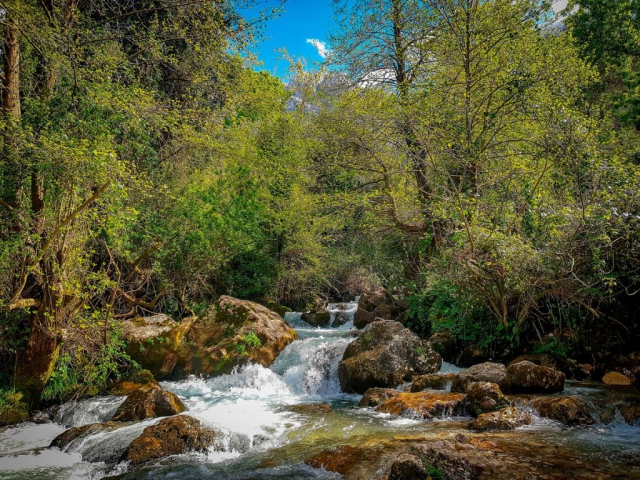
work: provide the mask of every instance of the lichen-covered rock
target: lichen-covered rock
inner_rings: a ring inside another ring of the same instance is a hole
[[[500,430],[512,430],[522,426],[531,424],[533,420],[531,415],[514,407],[507,407],[498,411],[479,415],[477,419],[468,426],[472,429],[477,431]]]
[[[454,392],[466,393],[467,386],[471,383],[476,382],[488,382],[497,384],[502,392],[507,393],[511,393],[511,382],[505,366],[501,364],[489,362],[474,365],[469,368],[458,373],[452,384],[451,391]]]
[[[159,387],[159,385],[149,370],[139,370],[124,378],[114,383],[107,391],[108,394],[119,396],[128,396],[140,389],[149,389],[155,387]]]
[[[183,454],[192,451],[205,452],[214,445],[215,440],[218,435],[215,431],[202,426],[200,421],[185,415],[180,415],[161,420],[160,422],[144,429],[143,433],[132,442],[123,454],[121,460],[130,462],[131,466],[137,466],[169,456]]]
[[[424,461],[420,457],[410,453],[402,453],[392,464],[389,476],[389,480],[422,480],[428,478],[428,471]]]
[[[608,372],[602,379],[603,383],[607,385],[629,386],[633,384],[632,380],[626,376],[620,373],[616,372]]]
[[[62,450],[77,439],[89,436],[97,433],[117,430],[131,424],[127,422],[121,422],[109,421],[111,422],[96,423],[70,428],[55,438],[50,445],[50,447],[56,447]]]
[[[467,394],[468,410],[472,416],[477,416],[481,414],[496,411],[508,405],[509,403],[497,384],[488,382],[472,382],[467,385],[466,394]]]
[[[348,346],[340,363],[338,373],[341,386],[345,392],[364,393],[367,389],[377,387],[387,387],[394,388],[406,380],[410,380],[413,375],[436,373],[440,368],[442,361],[441,356],[432,350],[428,344],[398,322],[390,321],[377,321],[368,325],[357,339]]]
[[[536,399],[532,404],[540,416],[555,420],[569,426],[582,425],[591,425],[595,422],[590,414],[586,405],[579,400],[573,397],[548,397]]]
[[[149,370],[154,377],[161,380],[168,377],[173,371],[179,359],[178,352],[186,335],[196,320],[196,317],[190,317],[177,322],[167,315],[160,314],[148,317],[140,317],[123,323],[128,355],[145,369]]]
[[[413,377],[413,381],[411,387],[411,392],[418,392],[426,390],[446,390],[452,383],[456,376],[453,372],[446,374],[437,374],[421,375]]]
[[[301,316],[301,319],[312,326],[319,327],[328,326],[331,320],[331,314],[328,312],[323,310],[321,311],[303,313]]]
[[[456,342],[454,336],[450,332],[444,331],[433,334],[428,340],[428,342],[436,352],[438,352],[446,362],[452,361],[456,354]]]
[[[565,374],[555,369],[535,364],[528,361],[523,361],[510,365],[507,370],[511,383],[511,388],[514,393],[554,393],[564,390]]]
[[[112,421],[123,422],[137,421],[151,418],[169,416],[184,412],[185,407],[181,400],[173,393],[164,390],[158,386],[138,389],[128,396],[124,403],[120,405],[113,417]]]
[[[443,416],[455,416],[464,414],[466,395],[444,392],[437,392],[433,391],[413,393],[401,392],[389,389],[372,389],[367,391],[360,402],[360,406],[375,406],[376,411],[401,416],[418,417],[426,419]]]

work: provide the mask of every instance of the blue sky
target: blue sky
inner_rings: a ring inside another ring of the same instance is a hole
[[[284,6],[285,10],[278,19],[269,21],[264,32],[266,39],[254,49],[260,61],[265,64],[258,69],[264,69],[284,79],[288,79],[287,70],[288,64],[283,61],[277,61],[280,56],[276,49],[284,47],[294,57],[305,57],[309,63],[322,60],[317,48],[306,40],[316,40],[326,43],[332,19],[331,5],[330,0],[288,0]],[[267,0],[267,5],[274,6],[278,4],[278,0]]]

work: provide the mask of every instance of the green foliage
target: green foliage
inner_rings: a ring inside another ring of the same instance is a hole
[[[27,420],[29,414],[26,403],[23,402],[23,394],[9,387],[8,389],[0,389],[0,426],[7,424],[19,423]]]
[[[258,348],[262,346],[262,343],[260,339],[255,333],[256,332],[250,332],[242,336],[242,342],[249,348]]]

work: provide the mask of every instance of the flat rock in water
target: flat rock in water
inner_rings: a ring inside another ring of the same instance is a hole
[[[360,402],[360,406],[373,406],[379,412],[400,416],[419,417],[425,419],[437,417],[463,415],[465,408],[466,395],[453,393],[431,391],[414,393],[400,392],[389,389],[372,389],[367,391]]]
[[[531,424],[534,418],[528,413],[514,407],[507,407],[495,412],[480,414],[479,417],[468,426],[473,430],[479,431],[500,430],[512,430],[519,427]]]
[[[608,385],[629,386],[633,384],[632,380],[624,375],[617,372],[608,372],[602,379],[603,383]]]
[[[159,385],[149,370],[140,370],[114,383],[107,391],[108,394],[119,396],[128,396],[140,389],[143,388],[147,389],[155,387],[159,387]]]
[[[62,450],[77,439],[98,433],[108,431],[113,431],[131,424],[128,422],[121,422],[109,421],[111,422],[96,423],[70,428],[55,438],[50,445],[50,447],[56,447]]]
[[[555,420],[569,426],[582,425],[592,425],[594,421],[585,404],[579,400],[573,397],[547,397],[537,399],[533,402],[533,406],[540,416]]]

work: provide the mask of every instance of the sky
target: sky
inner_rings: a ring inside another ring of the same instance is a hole
[[[290,78],[287,72],[288,63],[281,59],[281,54],[275,51],[280,48],[285,48],[292,57],[303,57],[309,62],[321,62],[328,48],[328,35],[330,30],[334,25],[332,19],[331,0],[287,0],[284,6],[284,11],[279,18],[269,21],[264,32],[266,39],[253,50],[264,65],[257,67],[262,70],[266,70],[286,81]],[[555,2],[554,9],[559,11],[566,7],[567,0],[551,0]],[[265,0],[260,6],[275,6],[279,4],[279,0]]]
[[[285,12],[277,19],[269,21],[264,32],[266,39],[253,50],[264,64],[260,69],[264,69],[284,79],[288,78],[287,71],[288,63],[278,59],[282,56],[275,50],[284,47],[292,57],[303,57],[309,62],[321,61],[326,53],[328,34],[332,24],[332,14],[330,0],[288,0],[284,7]],[[278,4],[278,0],[267,0],[267,5],[274,6]]]

